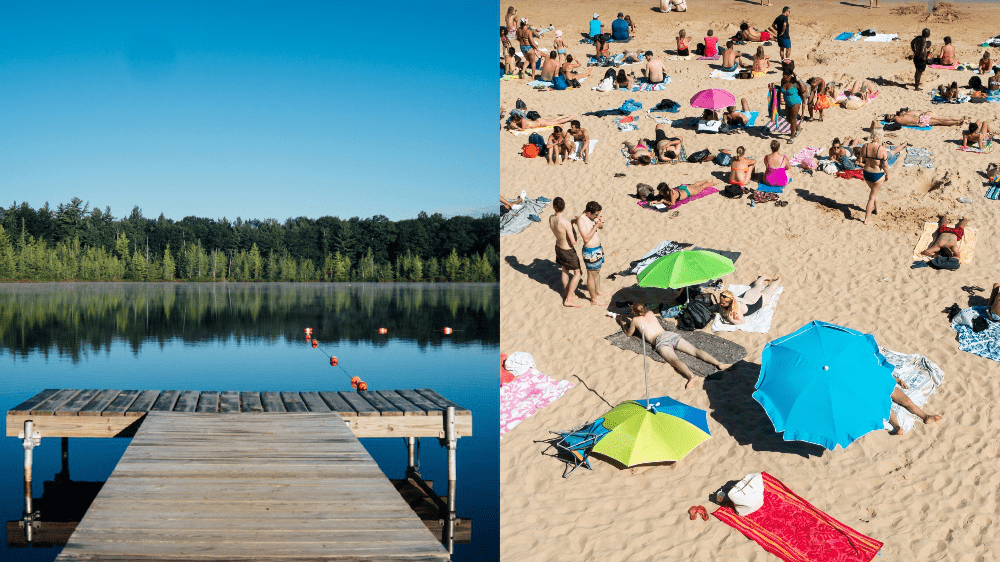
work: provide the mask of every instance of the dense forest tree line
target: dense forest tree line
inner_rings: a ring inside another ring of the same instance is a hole
[[[367,219],[329,217],[287,219],[283,224],[275,220],[209,219],[190,216],[176,222],[163,216],[148,220],[136,206],[127,218],[115,218],[109,209],[92,208],[77,197],[53,210],[47,203],[36,210],[25,202],[0,209],[0,280],[126,280],[145,281],[170,280],[375,281],[496,281],[499,262],[499,223],[496,216],[445,218],[439,214],[420,213],[416,219],[392,221],[380,214]]]

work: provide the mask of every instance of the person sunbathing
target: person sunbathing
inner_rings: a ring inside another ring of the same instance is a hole
[[[741,110],[737,111],[735,106],[728,106],[722,116],[722,120],[730,126],[744,126],[748,125],[751,114],[746,98],[741,98]]]
[[[627,90],[625,91],[631,90],[634,84],[634,74],[627,75],[623,69],[619,69],[615,76],[614,82],[616,89]]]
[[[897,383],[891,395],[891,400],[921,419],[924,424],[936,422],[941,420],[943,416],[939,414],[927,414],[906,395],[902,390],[909,388],[908,384],[903,380],[897,377],[894,372],[893,377]],[[889,435],[901,435],[901,428],[895,413],[891,412],[888,420],[893,429]]]
[[[859,168],[854,159],[855,139],[849,136],[843,144],[839,138],[834,138],[828,153],[831,161],[836,162],[841,170],[851,170]]]
[[[984,75],[992,71],[993,65],[990,54],[989,50],[985,50],[979,62],[978,67],[979,74]]]
[[[960,126],[967,122],[967,118],[951,118],[941,117],[932,112],[922,112],[905,109],[900,109],[895,115],[885,114],[882,120],[890,123],[894,122],[904,126],[919,127],[924,127],[936,125],[945,126]]]
[[[557,51],[553,50],[549,52],[549,56],[543,61],[539,79],[543,81],[550,82],[557,76],[560,68]]]
[[[766,42],[777,36],[777,31],[772,27],[767,28],[766,30],[760,31],[753,27],[752,27],[745,21],[740,24],[740,30],[734,37],[735,40],[741,40],[751,42]]]
[[[577,156],[583,159],[584,163],[589,163],[589,153],[590,137],[588,131],[582,127],[578,120],[571,120],[567,134],[572,136],[573,140],[581,143],[581,147]]]
[[[589,76],[593,70],[588,67],[585,72],[581,72],[574,69],[581,67],[580,63],[574,60],[573,56],[568,54],[566,57],[566,61],[562,66],[562,71],[567,78],[568,79],[576,79]]]
[[[770,147],[772,152],[764,157],[765,170],[762,182],[769,186],[782,187],[788,184],[790,180],[788,172],[791,166],[788,158],[783,155],[779,152],[781,145],[778,140],[771,140]]]
[[[728,179],[729,183],[740,187],[744,187],[751,181],[755,168],[755,161],[745,157],[745,147],[739,146],[736,150],[736,156],[731,163],[731,170]]]
[[[673,206],[684,200],[688,199],[697,195],[706,189],[713,187],[718,183],[714,178],[709,180],[702,180],[686,185],[679,185],[674,188],[668,188],[669,190],[666,194],[669,205]]]
[[[638,165],[647,165],[651,164],[653,157],[653,153],[645,143],[644,141],[639,141],[635,143],[631,143],[627,141],[622,142],[626,147],[628,159],[630,163]]]
[[[660,161],[665,162],[678,161],[682,148],[682,137],[680,136],[673,138],[668,137],[665,132],[666,126],[662,124],[657,124],[655,131],[655,144],[656,154]]]
[[[957,99],[959,96],[959,89],[957,81],[953,81],[950,85],[944,84],[941,85],[937,88],[939,97],[949,101]]]
[[[844,99],[840,100],[838,95],[832,97],[841,108],[856,110],[864,106],[879,93],[875,88],[873,84],[867,80],[862,81],[856,80],[853,84],[851,88],[843,91]]]
[[[632,316],[612,314],[626,336],[630,337],[638,331],[652,347],[675,371],[686,379],[685,389],[689,389],[694,386],[695,382],[694,374],[686,364],[680,360],[675,351],[679,351],[695,357],[721,370],[729,369],[731,364],[722,363],[707,353],[696,348],[676,332],[665,330],[659,322],[656,315],[642,303],[631,303],[630,308]]]
[[[548,119],[539,118],[534,120],[518,115],[512,115],[510,121],[507,125],[508,129],[524,131],[524,130],[564,124],[574,119],[572,116],[564,116]]]
[[[962,148],[971,144],[976,143],[981,151],[984,145],[984,140],[989,140],[994,132],[987,121],[974,122],[969,124],[969,130],[963,133]]]
[[[946,216],[942,215],[939,219],[938,227],[933,244],[921,254],[932,258],[941,255],[945,257],[954,257],[961,260],[961,254],[959,244],[964,236],[964,229],[970,220],[961,217],[958,222],[953,226],[948,226],[948,221]]]
[[[772,281],[761,274],[751,285],[749,289],[740,296],[736,296],[731,291],[725,290],[719,294],[718,299],[722,320],[732,324],[743,324],[747,318],[753,316],[762,308],[770,304],[774,294],[781,286],[781,276],[775,276]]]
[[[950,66],[959,62],[955,53],[955,49],[950,36],[944,36],[944,44],[943,44],[935,63],[944,66]]]

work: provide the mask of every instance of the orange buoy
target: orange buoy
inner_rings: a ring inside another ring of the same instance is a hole
[[[358,383],[356,382],[352,382],[351,385],[356,391],[358,387]]]
[[[308,327],[304,329],[304,332],[307,334],[311,334],[312,330],[312,329]]]
[[[358,391],[366,391],[368,390],[368,386],[366,382],[362,381],[358,383],[357,388]]]
[[[336,367],[338,364],[338,359],[336,356],[332,356],[330,359],[330,365],[334,367]]]
[[[313,339],[311,343],[314,349],[318,347],[318,341],[315,339]]]
[[[351,380],[352,384],[353,385],[357,385],[362,380],[357,376],[353,376]]]
[[[442,329],[442,333],[445,335],[450,335],[453,333],[453,329],[450,327],[445,327]]]
[[[377,329],[378,334],[384,335],[387,334],[387,328],[383,327],[381,327]]]

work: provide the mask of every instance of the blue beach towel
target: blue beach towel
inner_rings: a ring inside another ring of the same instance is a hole
[[[838,41],[846,41],[852,38],[855,34],[856,33],[850,32],[843,32],[835,37],[834,39]]]
[[[1000,322],[994,322],[990,321],[986,330],[977,333],[964,324],[952,323],[952,327],[958,334],[959,348],[963,351],[969,352],[991,360],[1000,362]],[[989,314],[988,308],[984,306],[971,307],[981,316],[985,316]]]
[[[731,128],[740,128],[751,127],[755,126],[755,123],[759,115],[759,111],[749,111],[748,123],[745,125],[740,124],[736,125],[732,125]]]
[[[785,186],[771,186],[764,183],[758,181],[758,185],[757,190],[762,192],[769,193],[775,193],[782,194],[784,188],[791,184],[794,178],[789,178],[788,184]]]
[[[916,126],[899,125],[902,127],[911,129],[922,130],[930,130],[933,128],[930,126],[922,127]],[[881,121],[881,122],[883,126],[893,124],[885,121]]]

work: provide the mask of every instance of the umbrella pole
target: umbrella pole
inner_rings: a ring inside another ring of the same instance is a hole
[[[648,410],[650,402],[648,394],[648,372],[646,358],[646,350],[645,341],[644,328],[640,327],[642,337],[643,357],[644,373],[646,396],[646,407]]]

